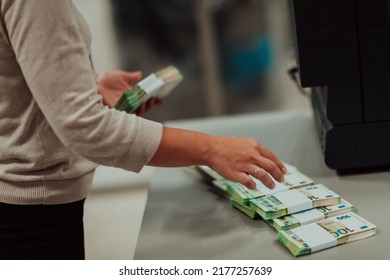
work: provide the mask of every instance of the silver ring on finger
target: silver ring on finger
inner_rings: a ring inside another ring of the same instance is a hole
[[[255,177],[255,179],[260,170],[260,167],[256,167],[253,173],[253,177]]]

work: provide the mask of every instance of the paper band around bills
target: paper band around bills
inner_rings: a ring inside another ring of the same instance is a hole
[[[313,205],[311,200],[306,196],[302,193],[297,190],[289,190],[291,191],[282,192],[274,194],[273,196],[279,200],[287,209],[287,213],[291,214],[292,213],[300,212],[305,210],[313,208]]]
[[[305,227],[300,227],[290,230],[292,232],[302,239],[311,249],[311,253],[335,246],[337,245],[337,239],[331,234],[316,223],[312,223],[304,226]]]
[[[148,95],[152,95],[154,94],[161,89],[164,85],[165,84],[163,80],[159,78],[154,74],[150,74],[148,77],[138,83],[137,85],[145,91]]]
[[[309,210],[293,214],[291,214],[291,216],[298,220],[300,225],[304,225],[315,222],[321,220],[325,218],[325,215],[320,211],[319,210],[314,208]]]
[[[285,185],[274,180],[275,186],[273,189],[271,189],[265,186],[261,181],[256,178],[252,176],[250,176],[252,180],[256,183],[256,188],[261,191],[264,195],[272,195],[272,194],[288,190],[290,189]]]

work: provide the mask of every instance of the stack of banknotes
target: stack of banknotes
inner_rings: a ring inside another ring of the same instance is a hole
[[[284,244],[291,252],[295,256],[299,256],[316,252],[325,249],[372,236],[376,234],[376,226],[353,212],[342,214],[305,225],[289,230],[278,232],[278,240]]]
[[[116,110],[125,111],[129,113],[134,113],[141,104],[145,102],[150,98],[154,97],[155,98],[161,99],[165,97],[170,94],[173,90],[183,79],[181,72],[173,65],[170,65],[156,72],[151,74],[142,80],[130,90],[125,92],[116,104],[115,106]]]
[[[296,213],[283,216],[279,218],[269,219],[271,220],[264,220],[278,231],[284,230],[288,230],[320,220],[326,218],[342,214],[349,212],[355,212],[355,206],[343,199],[342,198],[340,203],[335,205],[327,206],[320,207],[307,210]]]
[[[334,205],[339,204],[341,199],[339,195],[335,193],[322,184],[307,186],[276,193],[251,200],[250,203],[250,207],[260,215],[265,220],[275,219],[290,214],[292,214],[318,207]]]
[[[303,255],[372,236],[376,234],[376,226],[365,219],[356,214],[355,206],[341,197],[325,185],[316,183],[311,179],[299,171],[297,167],[284,163],[287,169],[284,183],[275,182],[275,188],[269,189],[258,180],[252,177],[256,184],[256,190],[250,190],[238,183],[230,181],[208,167],[198,165],[196,169],[205,176],[208,176],[215,186],[224,190],[229,195],[232,206],[252,219],[261,219],[278,231],[277,239],[288,248],[295,257]]]

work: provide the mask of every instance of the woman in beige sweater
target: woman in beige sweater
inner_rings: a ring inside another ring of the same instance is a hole
[[[0,0],[0,226],[0,258],[11,259],[84,259],[84,253],[82,213],[84,201],[91,187],[94,170],[98,164],[117,167],[138,173],[144,165],[171,167],[195,165],[207,165],[225,177],[252,188],[256,185],[247,174],[254,175],[270,187],[274,186],[270,176],[279,181],[283,180],[284,166],[271,152],[254,140],[212,136],[197,132],[165,127],[158,123],[110,108],[102,101],[113,97],[115,84],[112,79],[123,79],[135,83],[141,78],[139,73],[112,72],[99,76],[99,82],[94,70],[90,52],[91,38],[88,26],[73,4],[72,0]]]

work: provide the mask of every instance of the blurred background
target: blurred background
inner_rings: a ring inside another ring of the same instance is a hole
[[[309,101],[301,95],[287,75],[287,71],[291,63],[292,48],[287,3],[283,0],[144,0],[74,0],[89,24],[93,35],[93,51],[97,71],[121,68],[129,71],[140,70],[147,75],[169,64],[174,64],[183,72],[184,80],[164,102],[164,106],[151,111],[146,117],[158,121],[163,121],[221,115],[226,115],[282,109],[292,109],[306,107]]]
[[[292,65],[293,47],[291,37],[291,29],[287,1],[283,0],[98,0],[73,0],[76,5],[89,23],[93,38],[93,55],[97,72],[113,69],[142,70],[145,76],[169,64],[175,64],[184,75],[184,80],[164,101],[164,105],[153,109],[144,117],[161,122],[176,120],[264,112],[274,110],[291,110],[309,108],[309,100],[301,94],[286,72]],[[99,166],[95,174],[93,190],[86,202],[84,219],[85,225],[86,259],[132,259],[133,257],[147,197],[149,182],[154,169],[146,166],[139,175],[112,168]]]

